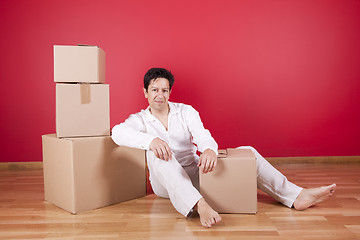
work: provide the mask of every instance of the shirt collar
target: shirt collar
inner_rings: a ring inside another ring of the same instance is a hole
[[[150,106],[149,105],[145,111],[146,117],[146,119],[149,121],[154,121],[157,119],[151,114],[150,110]]]
[[[169,102],[169,107],[170,109],[169,116],[172,115],[174,115],[180,111],[180,110],[177,105],[172,102]]]
[[[179,112],[181,110],[172,102],[168,102],[170,110],[169,113],[169,118],[172,114],[173,115]],[[149,105],[145,111],[146,117],[148,121],[155,121],[156,119],[156,117],[151,114],[150,110],[150,106]]]

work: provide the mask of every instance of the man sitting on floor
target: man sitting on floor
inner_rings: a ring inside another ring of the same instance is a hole
[[[221,220],[220,215],[209,206],[199,191],[199,169],[203,175],[210,172],[216,167],[218,146],[208,130],[204,128],[198,112],[192,107],[187,104],[168,102],[175,77],[167,70],[162,68],[152,68],[144,75],[144,94],[149,104],[148,108],[130,116],[126,121],[113,127],[112,132],[112,138],[116,144],[148,150],[146,152],[151,184],[155,194],[161,197],[169,198],[176,210],[187,217],[193,209],[199,213],[201,224],[205,227],[210,227]],[[252,147],[239,147],[251,149],[256,158],[257,168],[257,186],[265,192],[286,206],[293,207],[298,210],[304,210],[309,207],[325,200],[335,191],[336,184],[316,188],[304,189],[288,181],[286,177],[277,170]],[[196,153],[197,149],[200,153],[200,158]]]

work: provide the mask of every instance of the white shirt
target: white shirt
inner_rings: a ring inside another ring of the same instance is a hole
[[[167,142],[173,154],[179,163],[183,166],[187,166],[195,161],[197,162],[199,157],[196,154],[196,150],[202,152],[208,148],[212,150],[217,154],[218,146],[208,130],[204,128],[203,124],[197,111],[192,106],[180,103],[169,102],[170,111],[168,117],[168,129],[167,131],[159,120],[150,113],[149,106],[146,110],[142,110],[138,113],[130,115],[128,119],[124,122],[113,127],[112,132],[112,139],[116,144],[131,147],[149,150],[149,145],[153,139],[157,137]]]

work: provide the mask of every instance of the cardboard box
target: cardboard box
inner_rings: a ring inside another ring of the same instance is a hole
[[[220,213],[248,213],[255,214],[257,211],[257,179],[256,160],[254,155],[251,150],[245,149],[228,149],[225,151],[219,151],[219,153],[217,165],[214,171],[206,174],[200,174],[200,191],[204,198],[214,210]]]
[[[58,137],[70,137],[93,136],[110,136],[110,121],[109,98],[109,84],[58,84],[56,86],[56,131]]]
[[[82,45],[76,46],[54,45],[54,81],[66,83],[71,82],[76,83],[80,82],[91,83],[105,83],[105,53],[100,47],[96,46],[90,46]]]
[[[58,139],[55,134],[42,135],[43,153],[43,161],[45,196],[45,200],[58,206],[74,214],[145,196],[146,190],[145,151],[143,150],[119,146],[114,143],[110,136],[102,137],[70,138]]]

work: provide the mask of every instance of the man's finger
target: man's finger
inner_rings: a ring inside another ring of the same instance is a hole
[[[210,159],[208,159],[208,161],[206,162],[208,162],[206,171],[207,173],[211,171],[212,165],[212,163]]]
[[[172,154],[170,149],[168,145],[166,143],[164,146],[164,153],[166,154],[167,160],[171,159],[172,158]]]
[[[216,166],[217,161],[217,157],[216,157],[212,159],[211,170],[209,171],[213,171]]]
[[[170,161],[172,158],[172,153],[168,145],[166,145],[166,149],[167,149],[169,156]]]
[[[211,161],[210,168],[209,167],[209,172],[212,172],[213,171],[215,167],[216,161]]]
[[[167,160],[165,158],[164,151],[161,144],[159,144],[157,149],[158,149],[160,157],[162,160]]]
[[[198,164],[199,169],[200,167],[201,173],[203,173],[204,163],[204,159],[202,155],[201,154]]]
[[[162,161],[163,160],[167,161],[167,156],[165,150],[162,148],[160,148],[161,153],[162,157]]]
[[[159,149],[157,148],[155,148],[155,151],[154,151],[157,158],[161,158],[159,151]]]
[[[215,161],[212,157],[209,157],[208,162],[209,162],[207,172],[209,172],[213,171],[214,167]]]
[[[164,147],[163,146],[159,148],[161,153],[162,158],[160,158],[166,161],[168,160],[167,157],[168,156]]]
[[[209,168],[209,159],[207,158],[205,158],[204,165],[203,173],[207,173]]]
[[[160,158],[160,159],[164,160],[164,156],[163,152],[161,148],[158,149],[158,150]]]
[[[202,161],[202,165],[201,166],[202,173],[205,173],[206,165],[206,159],[203,157]]]
[[[167,150],[166,145],[163,149],[164,157],[165,155],[165,160],[168,161],[170,157],[168,149]]]

